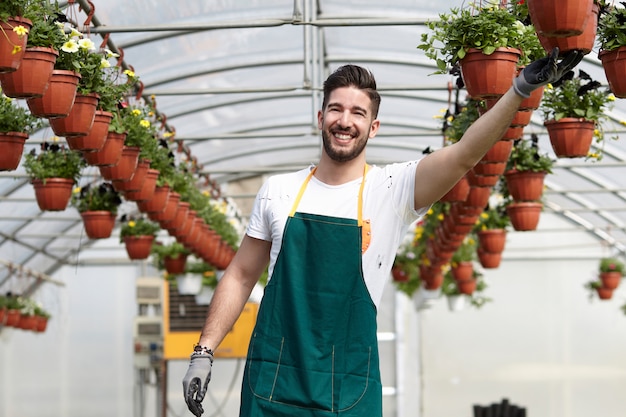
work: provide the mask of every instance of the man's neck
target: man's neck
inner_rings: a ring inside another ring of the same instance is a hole
[[[317,179],[328,185],[340,185],[361,178],[363,175],[366,163],[365,158],[358,157],[351,161],[345,162],[340,162],[334,161],[327,157],[326,158],[322,157],[314,174]]]

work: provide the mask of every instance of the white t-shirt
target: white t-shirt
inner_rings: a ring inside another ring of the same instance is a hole
[[[362,256],[364,279],[373,302],[378,307],[386,283],[398,248],[411,224],[426,213],[428,206],[417,211],[413,209],[415,172],[418,161],[391,164],[381,168],[372,165],[367,174],[363,195],[363,219],[371,221],[371,241],[369,247]],[[269,270],[270,280],[276,259],[280,251],[284,228],[295,199],[312,166],[297,172],[273,176],[266,181],[257,195],[246,234],[251,237],[272,242]],[[358,195],[362,179],[335,186],[326,184],[313,177],[308,184],[297,209],[298,212],[346,218],[357,219]]]

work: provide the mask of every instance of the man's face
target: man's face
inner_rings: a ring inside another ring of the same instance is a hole
[[[362,153],[369,139],[375,136],[379,126],[378,120],[374,120],[371,109],[371,100],[365,92],[353,87],[343,87],[335,90],[331,93],[326,108],[318,114],[318,126],[322,132],[324,151],[331,159],[337,162],[344,162],[352,160]]]

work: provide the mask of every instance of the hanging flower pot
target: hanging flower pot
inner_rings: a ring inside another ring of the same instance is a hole
[[[27,104],[32,114],[38,117],[51,119],[54,118],[65,117],[69,114],[75,99],[78,83],[81,76],[78,72],[63,70],[53,70],[52,75],[49,80],[48,87],[42,97],[35,97],[27,99]]]
[[[140,211],[144,213],[158,213],[162,212],[165,208],[169,200],[170,188],[167,184],[160,186],[155,186],[154,192],[152,198],[137,202],[137,205]]]
[[[608,300],[612,298],[613,293],[614,289],[606,288],[601,286],[596,288],[597,293],[600,300]]]
[[[457,280],[456,283],[458,289],[461,294],[470,295],[471,295],[475,292],[477,285],[477,280],[473,278],[466,280]]]
[[[409,281],[410,276],[408,272],[400,265],[394,265],[392,268],[391,272],[392,276],[394,282],[405,282]]]
[[[515,140],[522,138],[523,134],[524,128],[519,126],[515,126],[515,127],[512,126],[508,128],[500,139],[500,140],[504,141]]]
[[[622,276],[621,272],[601,272],[599,275],[603,287],[613,290],[617,288],[621,282]]]
[[[194,234],[196,235],[196,240],[200,235],[201,225],[196,222],[197,218],[197,211],[189,209],[187,212],[187,217],[183,223],[181,227],[173,229],[167,231],[186,247],[186,243],[195,243],[195,241],[191,240]]]
[[[535,110],[539,108],[543,95],[545,87],[540,88],[536,89],[531,92],[530,97],[524,99],[518,108],[521,110]]]
[[[77,94],[70,111],[67,117],[51,118],[49,122],[52,129],[56,135],[67,137],[84,136],[88,134],[92,127],[94,120],[99,98],[98,94]]]
[[[528,0],[528,9],[531,21],[535,27],[537,33],[545,36],[562,37],[580,35],[584,30],[589,20],[593,18],[592,13],[593,0]]]
[[[479,176],[499,176],[505,171],[506,167],[506,162],[486,162],[480,161],[471,169],[475,174]]]
[[[129,259],[134,260],[140,260],[147,259],[151,252],[152,245],[154,241],[155,237],[151,235],[147,235],[145,236],[125,236],[123,239],[125,246]]]
[[[185,271],[186,262],[187,258],[187,254],[179,254],[176,256],[165,256],[163,259],[164,266],[169,275],[176,275],[183,274]]]
[[[132,201],[136,201],[139,205],[152,199],[153,199],[156,189],[156,183],[160,172],[158,170],[149,168],[146,173],[145,177],[140,190],[136,191],[125,191],[124,195],[126,199]],[[147,210],[143,210],[139,207],[140,211],[147,212]]]
[[[439,201],[446,202],[464,201],[468,195],[470,186],[466,175],[459,180],[456,185],[445,194]]]
[[[477,175],[473,170],[469,170],[466,175],[467,176],[470,187],[492,187],[497,184],[498,178],[499,180],[499,175],[491,175],[487,176],[481,175]]]
[[[462,261],[452,265],[451,271],[453,278],[457,281],[466,281],[472,279],[474,270],[472,261]]]
[[[113,180],[113,186],[116,190],[120,192],[137,191],[141,190],[144,182],[147,176],[148,171],[150,164],[150,162],[146,160],[140,160],[137,165],[131,179],[127,181],[123,180]]]
[[[536,230],[539,220],[541,212],[543,207],[541,203],[537,202],[513,202],[506,207],[507,213],[511,221],[513,228],[517,231],[531,231]]]
[[[477,255],[480,263],[483,268],[488,269],[494,269],[499,267],[501,262],[502,256],[502,252],[497,253],[495,252],[488,252],[479,247],[477,250]]]
[[[32,183],[34,187],[36,200],[41,211],[62,211],[66,209],[72,194],[74,180],[65,178],[48,178],[44,180],[34,179],[33,178]]]
[[[98,151],[86,151],[82,153],[86,161],[89,165],[100,166],[108,166],[117,164],[121,157],[125,139],[127,134],[120,134],[113,132],[108,132],[105,142],[101,149]]]
[[[488,229],[484,230],[481,230],[477,232],[479,246],[483,251],[491,253],[500,253],[504,251],[506,240],[506,236],[507,234],[506,229]]]
[[[595,2],[592,5],[591,14],[588,18],[583,30],[579,35],[569,36],[551,37],[543,35],[539,33],[538,38],[541,44],[548,54],[557,46],[559,49],[559,53],[561,56],[571,51],[576,50],[582,51],[585,54],[590,53],[594,46],[597,31],[599,7]]]
[[[22,155],[25,142],[28,138],[29,134],[20,132],[6,132],[4,133],[0,132],[0,171],[11,171],[16,169],[19,165]]]
[[[540,200],[543,194],[545,172],[521,171],[516,169],[512,169],[505,172],[504,174],[508,189],[511,196],[515,201],[533,201]]]
[[[567,158],[584,157],[588,155],[593,138],[595,122],[590,120],[566,117],[557,121],[553,120],[544,121],[544,124],[548,131],[550,142],[555,153],[560,158]]]
[[[465,56],[460,62],[462,77],[469,95],[474,99],[485,99],[499,97],[508,91],[516,74],[518,61],[520,56],[520,50],[513,48],[497,48],[496,51],[489,55],[484,54],[480,49],[470,49]]]
[[[483,157],[480,162],[491,163],[496,163],[507,162],[511,153],[513,146],[513,141],[508,141],[498,140]]]
[[[129,181],[132,177],[137,167],[140,150],[140,147],[130,146],[124,146],[122,150],[121,156],[117,164],[109,166],[100,166],[99,168],[103,177],[108,180],[112,180]]]
[[[612,93],[617,97],[622,98],[626,98],[626,77],[623,76],[626,74],[626,46],[623,46],[610,51],[602,50],[599,52],[598,56],[602,63],[607,80]]]
[[[86,235],[91,239],[104,239],[110,237],[114,228],[115,224],[116,215],[112,212],[101,210],[95,211],[85,211],[80,213],[83,220]]]
[[[183,227],[187,221],[190,204],[189,202],[179,201],[177,207],[175,216],[170,220],[165,220],[160,222],[161,227],[167,229],[170,235],[173,235],[176,230]]]
[[[76,136],[70,136],[66,137],[66,141],[70,149],[86,152],[91,151],[98,151],[102,149],[106,140],[108,133],[108,129],[113,116],[112,113],[99,110],[96,110],[91,128],[86,135]]]
[[[470,192],[469,190],[468,196],[465,202],[466,206],[474,207],[483,208],[488,204],[489,198],[491,194],[491,188],[487,187],[470,187]]]
[[[32,21],[20,16],[9,17],[6,21],[0,21],[0,73],[8,73],[16,71],[19,67],[23,58],[28,38],[28,32],[32,26]],[[22,31],[16,30],[19,26],[23,27],[26,33],[22,33]]]
[[[36,315],[36,324],[35,331],[39,333],[45,332],[48,324],[49,318],[45,316]]]
[[[0,74],[0,80],[3,92],[6,96],[14,98],[22,98],[41,97],[45,92],[52,74],[56,60],[58,56],[58,52],[51,48],[37,47],[25,49],[25,51],[19,67],[16,71],[4,74]]]
[[[147,212],[148,216],[151,220],[160,222],[165,221],[169,221],[173,220],[176,214],[178,208],[178,204],[180,200],[180,194],[175,192],[170,192],[167,198],[167,202],[164,208],[159,212]]]

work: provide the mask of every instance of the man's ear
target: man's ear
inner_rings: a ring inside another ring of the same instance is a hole
[[[379,129],[380,125],[380,121],[377,119],[375,119],[372,123],[370,127],[369,137],[370,139],[375,137]]]
[[[320,129],[321,131],[323,124],[323,111],[321,110],[319,110],[317,115],[318,121],[318,129]]]

